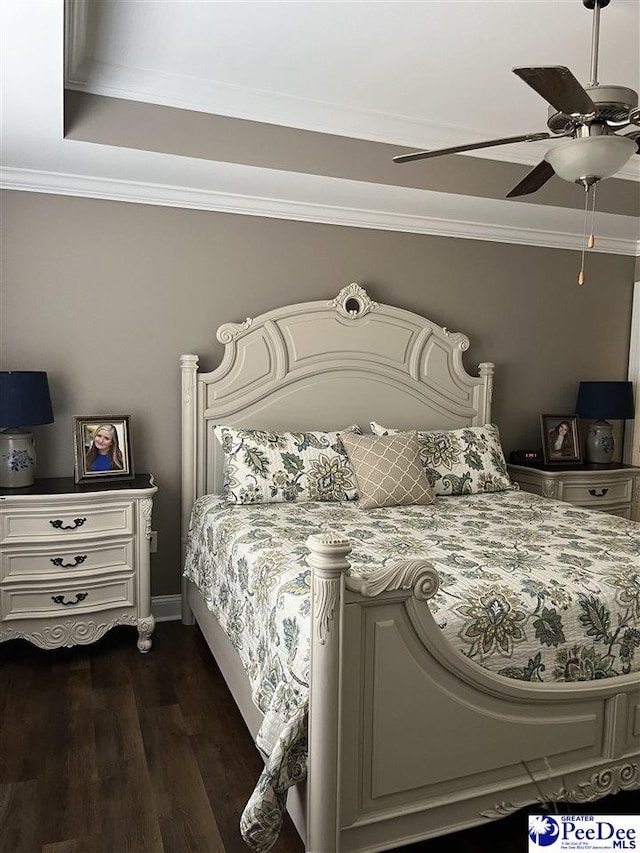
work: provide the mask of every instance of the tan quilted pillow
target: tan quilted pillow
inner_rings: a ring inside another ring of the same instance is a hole
[[[377,436],[341,434],[341,438],[355,472],[359,495],[358,505],[362,508],[419,504],[425,505],[433,503],[435,499],[432,489],[421,464],[418,439],[416,431],[387,436]]]

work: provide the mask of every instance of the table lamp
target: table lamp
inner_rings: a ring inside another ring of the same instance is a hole
[[[611,463],[614,451],[613,426],[605,419],[625,420],[634,418],[633,388],[631,381],[581,381],[579,387],[576,408],[578,417],[595,421],[588,428],[585,449],[585,461],[596,464]]]
[[[0,488],[22,488],[32,485],[34,481],[36,460],[34,436],[31,431],[22,428],[54,422],[46,372],[34,371],[0,371]]]

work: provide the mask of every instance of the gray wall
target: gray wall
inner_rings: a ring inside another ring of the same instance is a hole
[[[2,308],[2,369],[43,369],[49,372],[56,423],[38,428],[39,476],[73,475],[72,416],[85,414],[130,413],[136,471],[152,471],[160,488],[154,509],[154,526],[158,531],[158,553],[153,559],[153,595],[179,592],[180,391],[179,356],[185,352],[197,352],[205,369],[213,369],[222,354],[214,334],[220,323],[240,320],[290,302],[334,297],[342,286],[355,280],[367,288],[372,298],[421,313],[452,330],[466,332],[472,343],[464,358],[468,371],[475,373],[480,360],[496,362],[494,420],[499,424],[505,449],[540,446],[539,413],[572,413],[579,379],[626,379],[635,258],[595,254],[587,257],[587,283],[581,288],[575,283],[580,260],[578,252],[331,226],[32,193],[3,193]]]
[[[530,170],[530,166],[463,155],[422,162],[418,165],[399,166],[391,160],[395,155],[416,150],[400,146],[171,107],[66,90],[64,108],[65,138],[105,145],[173,154],[187,157],[328,176],[395,186],[413,187],[477,197],[502,199]],[[635,217],[640,216],[640,197],[636,182],[612,178],[598,184],[597,211]],[[518,197],[517,203],[583,209],[584,197],[573,184],[562,180],[551,180],[535,193]]]

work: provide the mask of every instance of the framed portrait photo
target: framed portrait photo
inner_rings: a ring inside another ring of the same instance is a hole
[[[75,482],[80,483],[116,481],[133,479],[134,475],[132,457],[130,431],[130,415],[107,415],[74,416]]]
[[[575,414],[570,415],[541,414],[541,428],[543,452],[545,464],[557,464],[582,463],[582,458],[578,426],[578,419]]]

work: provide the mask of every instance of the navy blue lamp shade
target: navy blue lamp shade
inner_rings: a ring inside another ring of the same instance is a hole
[[[30,427],[54,422],[46,371],[0,371],[0,488],[22,488],[31,486],[34,482],[36,462],[35,442]]]
[[[631,381],[580,381],[576,407],[576,411],[579,417],[585,419],[604,420],[608,419],[619,420],[634,419],[633,387]]]
[[[579,386],[576,408],[577,415],[581,418],[593,421],[588,428],[585,444],[585,461],[596,464],[606,464],[612,461],[614,450],[614,438],[612,425],[606,419],[625,420],[634,418],[633,388],[631,381],[582,381]]]
[[[50,423],[54,420],[46,371],[1,371],[0,376],[0,428],[17,427],[25,427]]]

